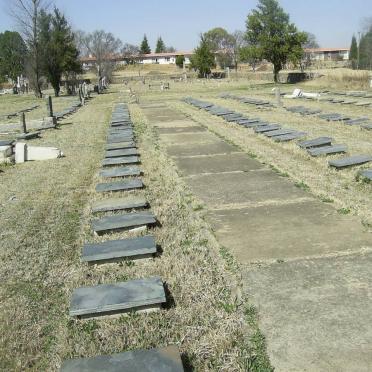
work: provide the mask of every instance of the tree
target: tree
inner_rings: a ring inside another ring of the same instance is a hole
[[[151,53],[151,49],[148,42],[146,34],[145,34],[142,42],[140,48],[140,53],[143,54],[149,54]]]
[[[85,36],[85,44],[88,51],[95,59],[95,63],[97,72],[98,79],[99,79],[105,76],[110,79],[112,74],[113,68],[114,58],[118,53],[122,43],[120,39],[116,38],[112,33],[107,33],[102,30],[97,30]]]
[[[4,33],[0,33],[0,81],[7,77],[15,81],[19,75],[23,74],[25,70],[25,64],[27,52],[27,47],[19,33],[10,31],[5,31]]]
[[[352,68],[355,69],[357,65],[358,55],[358,46],[357,41],[355,35],[353,35],[351,43],[349,58],[350,62],[351,60]]]
[[[47,8],[46,0],[15,0],[11,2],[10,13],[17,23],[19,27],[24,40],[27,46],[28,52],[26,69],[27,67],[27,73],[30,83],[30,85],[34,90],[36,97],[42,97],[40,76],[41,78],[41,61],[40,57],[42,50],[42,46],[39,42],[38,38],[39,20],[40,11]]]
[[[42,70],[54,88],[55,96],[58,97],[60,92],[60,85],[63,73],[77,73],[81,72],[81,65],[78,59],[79,52],[75,44],[74,35],[64,15],[55,7],[53,14],[49,14],[42,10],[40,14],[39,29],[39,37],[40,43],[43,47],[43,51],[41,61]]]
[[[249,63],[252,67],[252,68],[255,73],[257,64],[261,61],[261,54],[259,48],[255,45],[251,44],[253,45],[248,45],[241,48],[240,51],[240,59],[241,61]]]
[[[166,47],[161,37],[160,36],[157,40],[155,53],[164,53],[166,51]]]
[[[302,45],[304,49],[315,49],[319,48],[319,44],[318,43],[315,35],[309,32],[304,32],[306,36],[306,40]]]
[[[359,68],[364,69],[372,69],[372,25],[369,30],[369,31],[362,35],[360,40],[359,47]]]
[[[200,77],[206,77],[211,72],[211,68],[215,67],[215,58],[210,43],[206,39],[204,35],[200,35],[200,43],[191,59],[191,67],[198,71]]]
[[[248,15],[246,23],[247,29],[246,36],[248,41],[252,41],[254,45],[257,45],[257,51],[261,58],[265,59],[273,64],[274,68],[274,81],[279,82],[279,73],[284,67],[287,62],[297,63],[301,58],[303,54],[302,44],[306,41],[306,33],[298,31],[295,25],[289,21],[289,17],[279,5],[278,0],[260,0],[257,8]]]
[[[127,64],[135,64],[138,59],[140,54],[140,50],[138,46],[127,43],[125,43],[121,51],[123,57]]]
[[[244,32],[240,30],[236,30],[232,35],[233,47],[232,51],[233,51],[232,55],[233,63],[235,67],[236,72],[238,68],[238,64],[241,60],[241,49],[247,45],[246,41],[244,37]]]
[[[176,61],[175,62],[178,67],[182,68],[185,60],[185,56],[183,55],[179,55],[176,57]]]
[[[165,48],[165,52],[169,53],[173,53],[176,52],[176,48],[172,47],[174,46],[170,46]]]
[[[218,27],[210,30],[204,34],[205,39],[209,44],[212,51],[216,54],[217,60],[221,68],[229,67],[233,64],[233,60],[235,40],[233,36],[228,33],[224,28]]]

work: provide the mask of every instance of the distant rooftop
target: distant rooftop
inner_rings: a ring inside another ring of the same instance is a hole
[[[326,52],[331,52],[346,51],[350,51],[350,48],[306,48],[305,51],[308,52],[315,52],[313,53],[319,52],[317,53]]]

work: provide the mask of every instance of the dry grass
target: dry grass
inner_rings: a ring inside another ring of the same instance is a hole
[[[62,148],[67,158],[51,161],[27,163],[5,169],[0,187],[0,217],[1,257],[0,274],[2,278],[0,311],[1,323],[0,370],[57,370],[65,358],[117,352],[132,349],[158,347],[172,343],[178,344],[186,361],[199,371],[270,370],[264,351],[264,341],[257,328],[255,312],[241,299],[238,269],[230,254],[219,245],[195,208],[196,203],[159,145],[157,138],[137,106],[130,106],[139,140],[146,190],[134,194],[145,195],[162,226],[152,230],[163,251],[162,255],[153,259],[96,266],[87,266],[80,263],[80,253],[83,242],[125,237],[129,233],[117,233],[98,238],[93,236],[89,227],[91,217],[89,205],[99,196],[94,192],[95,183],[102,182],[96,174],[103,155],[106,129],[113,102],[119,96],[108,94],[98,97],[69,120],[74,124],[63,126],[61,131],[50,131],[34,143],[57,145]],[[159,274],[166,283],[170,294],[167,308],[152,314],[137,314],[94,320],[72,320],[68,315],[69,300],[73,289],[79,286],[120,281]]]

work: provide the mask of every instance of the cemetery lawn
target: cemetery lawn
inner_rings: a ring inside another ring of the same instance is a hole
[[[119,92],[97,96],[76,113],[63,121],[59,130],[47,130],[40,139],[31,142],[36,145],[48,145],[60,147],[66,156],[60,159],[2,167],[0,190],[1,284],[0,325],[1,338],[0,365],[2,370],[58,370],[63,360],[74,357],[85,357],[143,348],[161,347],[170,344],[178,344],[186,365],[191,365],[197,370],[211,370],[240,371],[245,370],[272,371],[265,353],[265,342],[257,327],[255,311],[242,296],[238,265],[226,249],[219,246],[209,227],[202,218],[202,209],[188,190],[158,143],[158,139],[137,105],[129,105],[135,126],[142,163],[144,191],[135,191],[132,195],[145,196],[160,223],[152,232],[163,253],[154,259],[97,266],[88,266],[79,262],[83,242],[127,237],[127,233],[117,233],[104,237],[94,237],[90,228],[91,214],[90,205],[100,198],[95,191],[96,184],[102,181],[98,174],[103,157],[108,123],[114,103],[129,98]],[[167,307],[159,312],[147,314],[132,314],[115,317],[86,320],[76,320],[69,317],[68,312],[72,291],[77,287],[122,281],[159,275],[165,283],[168,294]]]

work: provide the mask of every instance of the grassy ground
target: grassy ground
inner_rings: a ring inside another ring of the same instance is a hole
[[[238,268],[226,249],[220,247],[199,214],[199,207],[167,158],[137,105],[130,107],[136,127],[142,159],[146,189],[142,192],[147,198],[161,224],[153,232],[163,251],[163,255],[151,260],[90,267],[80,264],[80,250],[84,241],[94,241],[127,236],[123,233],[97,238],[92,235],[89,226],[91,218],[89,206],[97,197],[94,188],[99,179],[97,173],[104,154],[105,134],[113,103],[119,99],[117,94],[106,94],[96,98],[66,121],[60,130],[46,132],[43,138],[32,142],[36,144],[52,144],[61,148],[67,157],[62,159],[40,162],[31,162],[2,169],[0,191],[0,220],[1,253],[0,275],[2,279],[0,313],[1,323],[0,370],[57,370],[64,358],[88,356],[140,348],[158,347],[172,343],[178,344],[186,363],[201,371],[207,370],[234,371],[245,370],[266,371],[271,370],[265,354],[264,340],[257,327],[255,312],[241,296]],[[157,313],[125,316],[95,320],[72,320],[68,315],[69,300],[73,289],[79,286],[113,282],[158,274],[166,283],[170,295],[167,308]]]

